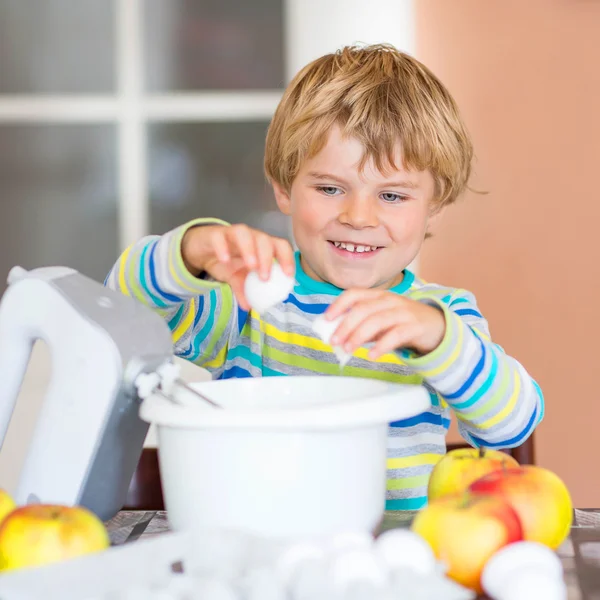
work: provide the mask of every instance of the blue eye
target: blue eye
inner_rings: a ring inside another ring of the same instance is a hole
[[[333,186],[318,186],[316,189],[324,194],[328,196],[333,196],[338,195],[338,192],[341,192],[340,188]]]
[[[400,202],[406,199],[406,196],[401,195],[401,194],[389,192],[386,192],[381,194],[381,198],[386,202],[390,203],[395,202]]]

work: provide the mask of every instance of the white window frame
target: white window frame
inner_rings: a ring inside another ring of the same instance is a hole
[[[88,124],[109,123],[117,126],[118,202],[119,243],[122,250],[149,232],[149,200],[146,158],[147,154],[146,128],[149,122],[229,122],[270,120],[282,94],[282,90],[244,91],[150,94],[144,90],[144,51],[143,46],[144,0],[115,0],[116,40],[116,89],[114,93],[94,95],[85,94],[57,95],[0,95],[0,123],[84,123]]]
[[[187,93],[152,94],[144,91],[144,50],[143,46],[144,0],[113,0],[115,9],[116,43],[115,64],[117,84],[115,93],[101,95],[75,94],[64,96],[38,95],[0,95],[0,123],[110,123],[117,126],[118,218],[120,251],[149,233],[150,209],[147,170],[147,125],[152,122],[230,122],[270,120],[284,90],[214,91]],[[284,48],[285,80],[289,81],[303,66],[318,56],[347,44],[388,42],[403,50],[414,52],[414,0],[284,0]],[[410,266],[417,270],[418,260]]]

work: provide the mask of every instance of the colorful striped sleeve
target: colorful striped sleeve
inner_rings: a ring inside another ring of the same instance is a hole
[[[457,418],[460,432],[466,441],[477,447],[508,448],[520,445],[527,439],[543,418],[544,400],[540,387],[517,360],[507,355],[501,347],[490,340],[487,322],[478,309],[474,296],[467,291],[459,290],[450,297],[447,304],[437,298],[425,297],[417,299],[439,307],[446,316],[446,333],[440,346],[430,354],[419,356],[409,352],[402,353],[407,363],[421,374],[427,382],[452,409]]]
[[[219,368],[224,364],[230,335],[234,329],[237,313],[235,300],[229,286],[195,277],[186,269],[181,252],[181,242],[186,231],[195,226],[211,224],[228,224],[216,219],[196,219],[161,236],[148,236],[133,244],[123,252],[110,271],[105,281],[105,285],[137,300],[158,312],[166,321],[172,333],[174,353],[207,368]]]

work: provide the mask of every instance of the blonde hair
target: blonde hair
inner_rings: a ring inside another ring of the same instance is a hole
[[[322,149],[333,126],[340,126],[344,135],[358,139],[365,149],[360,168],[371,158],[382,173],[389,167],[398,168],[394,161],[394,152],[400,142],[405,169],[430,170],[435,180],[435,200],[442,206],[452,203],[465,188],[470,175],[473,150],[470,138],[452,96],[434,74],[416,59],[388,45],[372,45],[363,47],[350,46],[317,59],[303,68],[289,84],[275,112],[267,133],[264,165],[267,178],[289,191],[303,161],[314,156]]]

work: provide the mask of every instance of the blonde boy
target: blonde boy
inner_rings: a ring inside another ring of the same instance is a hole
[[[387,509],[416,510],[426,505],[426,487],[432,467],[445,452],[445,437],[453,412],[463,436],[471,445],[498,448],[519,445],[530,435],[543,416],[543,399],[540,389],[523,367],[490,340],[488,326],[470,292],[422,281],[406,268],[418,253],[433,220],[465,190],[471,170],[472,144],[452,97],[438,79],[416,60],[388,46],[348,47],[309,63],[288,86],[273,118],[266,140],[265,168],[280,210],[291,217],[298,254],[288,242],[242,225],[230,225],[216,219],[199,219],[160,236],[146,237],[126,250],[111,270],[106,284],[158,310],[172,329],[176,353],[209,370],[217,378],[340,373],[332,348],[320,342],[310,327],[316,315],[345,316],[332,341],[354,354],[343,374],[425,385],[431,395],[432,409],[418,417],[389,424]],[[262,318],[249,308],[243,292],[243,279],[252,269],[267,277],[274,257],[298,283],[290,297],[263,317],[264,345],[258,344]]]

